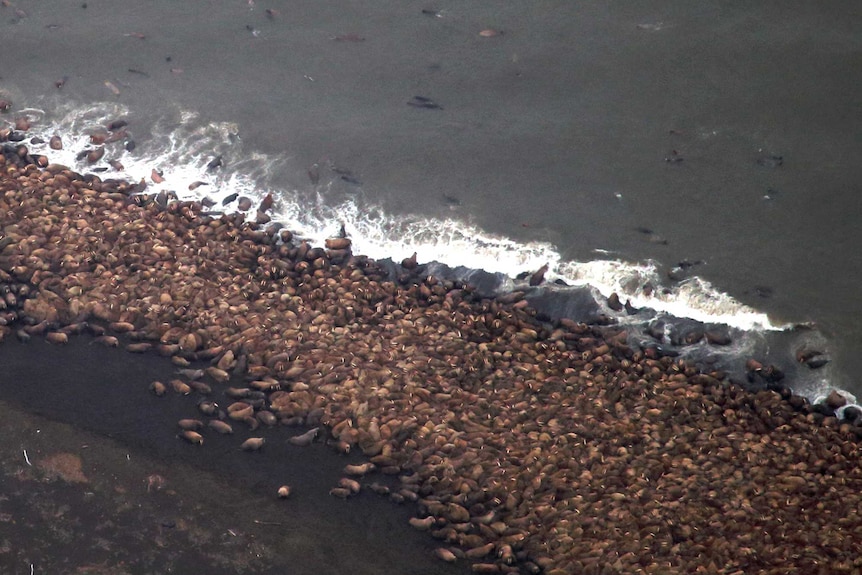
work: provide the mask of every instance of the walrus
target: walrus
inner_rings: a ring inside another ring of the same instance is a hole
[[[265,212],[269,210],[273,205],[274,199],[271,193],[268,193],[263,199],[258,209],[260,213],[261,212]]]
[[[349,489],[341,487],[331,488],[329,494],[342,499],[346,499],[352,495],[352,493]]]
[[[219,433],[224,434],[232,434],[233,430],[231,426],[227,423],[223,421],[219,420],[212,420],[208,422],[208,426],[213,429]]]
[[[200,434],[195,431],[189,430],[184,430],[180,435],[180,437],[192,444],[197,445],[203,445],[204,439]]]
[[[532,286],[537,286],[544,282],[544,276],[550,266],[546,263],[534,273],[530,276],[529,285]]]
[[[178,421],[178,425],[181,429],[185,430],[198,431],[204,427],[203,422],[197,419],[191,418],[186,418]]]
[[[260,451],[265,444],[266,441],[265,438],[257,437],[253,437],[244,441],[241,445],[241,449],[244,451],[253,452]]]
[[[371,463],[363,463],[365,464],[353,465],[347,464],[343,470],[346,475],[355,476],[362,476],[375,470],[376,466]]]
[[[215,171],[218,167],[224,166],[223,160],[223,156],[218,154],[215,158],[210,161],[207,165],[207,172],[211,172]]]
[[[411,270],[418,268],[417,252],[414,252],[410,257],[402,260],[401,265],[404,269]]]
[[[317,436],[320,428],[316,427],[300,435],[291,437],[288,439],[288,443],[298,446],[307,446],[311,444]]]

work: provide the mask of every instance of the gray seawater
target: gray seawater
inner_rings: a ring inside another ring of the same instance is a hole
[[[26,107],[41,110],[43,124],[69,117],[69,110],[110,109],[128,119],[142,158],[162,154],[168,134],[184,133],[225,154],[225,171],[244,172],[299,206],[341,205],[345,201],[428,224],[425,241],[441,220],[468,225],[468,249],[492,237],[510,246],[551,246],[559,261],[651,263],[659,279],[682,261],[701,262],[686,272],[708,282],[715,291],[768,316],[771,325],[810,324],[825,337],[830,359],[825,384],[861,393],[862,301],[859,296],[862,162],[862,5],[855,1],[711,2],[401,2],[378,0],[343,2],[233,0],[188,2],[108,0],[70,2],[13,0],[0,8],[0,95],[16,105],[4,121]],[[189,156],[202,164],[211,159],[198,147]],[[404,230],[392,228],[387,245],[395,245]],[[309,167],[320,175],[316,186],[309,181]]]

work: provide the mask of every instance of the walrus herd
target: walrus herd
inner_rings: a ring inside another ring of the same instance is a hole
[[[373,482],[370,490],[416,506],[412,525],[440,541],[436,553],[443,561],[467,561],[475,573],[603,574],[608,573],[861,573],[862,522],[859,411],[848,408],[835,417],[843,398],[831,395],[829,406],[813,405],[779,385],[755,393],[732,383],[720,372],[701,372],[682,361],[629,347],[620,327],[581,324],[567,319],[540,322],[526,301],[516,296],[493,299],[481,296],[470,286],[423,275],[423,266],[409,260],[395,278],[370,259],[351,253],[349,238],[335,238],[326,246],[312,246],[259,216],[209,214],[200,202],[158,201],[137,184],[78,173],[29,153],[25,143],[4,144],[0,172],[0,337],[44,337],[58,346],[77,334],[90,334],[102,343],[167,356],[183,371],[175,382],[152,382],[153,394],[195,398],[199,409],[179,426],[189,449],[205,449],[206,435],[266,425],[310,429],[295,442],[327,441],[340,451],[359,450],[367,460],[361,474],[353,468],[332,492],[337,497],[365,496],[358,481],[389,473],[401,484],[395,491]],[[270,454],[262,439],[249,438],[241,446],[256,458]],[[290,486],[282,486],[277,496],[288,497]]]

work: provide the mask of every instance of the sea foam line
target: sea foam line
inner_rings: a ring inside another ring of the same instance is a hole
[[[557,247],[547,242],[519,242],[503,236],[491,234],[470,223],[452,219],[436,219],[413,215],[394,215],[359,198],[332,204],[326,200],[328,188],[324,182],[311,194],[271,187],[272,175],[281,170],[293,169],[286,158],[274,158],[263,154],[243,151],[238,125],[227,122],[203,123],[197,113],[181,110],[159,119],[152,130],[159,136],[150,136],[130,153],[118,142],[108,149],[103,163],[91,165],[77,158],[80,151],[90,147],[89,132],[117,118],[129,116],[129,109],[113,102],[85,107],[67,106],[50,116],[34,109],[28,112],[43,122],[34,130],[46,140],[56,133],[64,139],[64,150],[39,149],[54,161],[84,172],[99,168],[108,168],[99,175],[148,182],[147,193],[171,190],[182,200],[198,200],[208,197],[217,202],[213,210],[221,209],[221,202],[233,194],[244,195],[258,203],[269,192],[277,199],[272,217],[302,237],[320,245],[343,224],[353,241],[354,251],[376,259],[391,258],[397,262],[416,253],[419,261],[438,261],[453,267],[460,266],[511,276],[532,272],[548,264],[548,280],[561,279],[570,285],[590,286],[605,298],[614,292],[637,307],[648,307],[671,315],[746,329],[780,330],[790,326],[773,324],[766,315],[739,302],[696,275],[673,286],[664,286],[658,264],[652,261],[633,263],[612,259],[601,259],[585,262],[563,261]],[[207,170],[207,164],[218,154],[230,155],[229,169]],[[164,181],[157,184],[151,180],[151,172],[157,169]],[[119,160],[123,170],[116,170],[106,162],[111,159]],[[189,187],[197,181],[206,183],[190,191]]]

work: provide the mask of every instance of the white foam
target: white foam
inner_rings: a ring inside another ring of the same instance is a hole
[[[729,295],[718,290],[709,282],[695,275],[670,287],[664,287],[658,264],[652,260],[642,263],[630,263],[617,260],[596,260],[588,262],[565,262],[560,266],[559,275],[569,282],[578,285],[591,285],[606,297],[615,292],[623,300],[629,299],[634,307],[647,307],[679,317],[685,317],[708,323],[719,323],[742,329],[784,330],[792,326],[772,324],[767,315],[739,302]]]
[[[559,256],[549,243],[520,243],[507,238],[489,234],[475,226],[452,219],[435,219],[409,215],[395,216],[376,206],[360,206],[354,199],[335,206],[326,206],[318,195],[318,204],[315,210],[298,204],[283,207],[279,215],[293,229],[319,243],[331,236],[341,222],[352,239],[354,251],[378,259],[389,257],[397,261],[410,256],[415,252],[419,261],[439,261],[451,266],[462,265],[491,272],[513,274],[536,269],[549,261],[559,261]]]
[[[111,168],[99,175],[106,177],[120,177],[148,183],[147,194],[170,189],[181,199],[201,199],[206,196],[218,202],[235,193],[259,202],[268,192],[276,199],[272,216],[297,234],[320,245],[343,225],[353,241],[354,251],[378,259],[390,257],[397,262],[415,253],[420,261],[439,261],[446,264],[503,273],[511,276],[534,271],[548,263],[547,279],[562,279],[568,284],[592,286],[605,297],[614,292],[637,307],[649,307],[659,311],[704,322],[721,323],[744,329],[780,330],[789,326],[774,325],[766,315],[744,305],[697,276],[665,288],[656,262],[630,263],[607,257],[612,254],[598,250],[605,259],[583,262],[563,261],[557,247],[545,242],[521,242],[489,233],[466,221],[388,214],[383,208],[365,203],[361,197],[335,203],[328,199],[330,188],[323,182],[313,194],[271,187],[272,175],[280,170],[292,170],[287,158],[275,158],[243,150],[238,126],[227,122],[205,124],[196,113],[181,110],[158,120],[150,137],[129,154],[120,142],[110,145],[101,164],[90,165],[75,158],[81,150],[91,147],[88,136],[92,129],[129,114],[127,108],[113,102],[85,108],[68,107],[44,119],[38,132],[46,141],[55,133],[63,136],[64,150],[33,149],[47,154],[53,162],[65,164],[84,173],[96,167]],[[208,172],[207,163],[220,153],[231,156],[227,168]],[[121,172],[109,167],[107,161],[114,158],[124,165]],[[156,185],[150,176],[153,170],[159,171],[164,181]],[[189,185],[202,181],[208,183],[190,191]]]
[[[196,113],[182,110],[160,119],[151,130],[159,136],[146,134],[146,141],[137,141],[137,146],[131,153],[126,150],[122,141],[105,144],[106,152],[101,161],[90,165],[85,158],[78,160],[81,151],[97,147],[90,142],[90,135],[94,129],[106,126],[110,121],[129,116],[129,110],[118,103],[102,103],[86,108],[70,106],[56,111],[53,117],[34,127],[28,135],[39,135],[47,142],[41,145],[30,145],[31,152],[47,154],[51,162],[65,165],[81,172],[96,171],[103,179],[112,177],[147,183],[146,194],[173,190],[181,200],[202,199],[205,195],[219,202],[233,192],[262,200],[259,184],[280,160],[259,154],[240,154],[241,142],[236,124],[225,122],[202,123]],[[231,170],[207,170],[207,166],[220,150],[234,150],[237,160],[231,160]],[[51,150],[47,143],[52,135],[60,135],[64,146],[61,150]],[[156,183],[152,177],[153,171],[159,172],[162,182]],[[123,169],[115,169],[109,160],[117,160]],[[205,182],[194,190],[189,189],[194,183]],[[136,129],[131,125],[129,131],[133,135]]]

